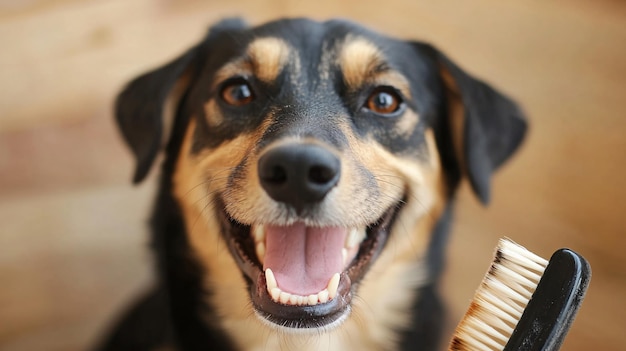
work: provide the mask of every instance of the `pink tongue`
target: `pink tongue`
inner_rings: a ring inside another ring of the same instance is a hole
[[[283,291],[290,293],[304,296],[317,293],[325,289],[329,281],[335,273],[340,273],[343,269],[342,251],[347,233],[346,228],[334,227],[318,228],[306,227],[302,222],[289,226],[266,226],[266,251],[264,261],[264,268],[270,268],[273,272],[279,288]]]

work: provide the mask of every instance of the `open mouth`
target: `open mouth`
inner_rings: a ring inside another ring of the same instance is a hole
[[[392,206],[375,222],[360,228],[326,227],[309,227],[300,221],[286,227],[267,224],[250,226],[239,223],[225,212],[222,200],[218,199],[216,208],[220,218],[222,233],[234,258],[248,283],[251,300],[258,315],[276,326],[293,329],[320,328],[331,328],[340,324],[349,315],[353,292],[361,279],[379,255],[385,244],[396,216],[402,206],[402,201]]]

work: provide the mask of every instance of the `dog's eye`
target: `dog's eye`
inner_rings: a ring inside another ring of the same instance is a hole
[[[225,83],[221,90],[221,97],[227,104],[235,106],[242,106],[247,104],[253,101],[255,97],[249,83],[244,80],[245,79],[238,78]]]
[[[403,100],[394,88],[390,87],[378,87],[371,93],[366,102],[365,107],[371,111],[379,114],[386,115],[391,114],[399,110],[402,104]]]

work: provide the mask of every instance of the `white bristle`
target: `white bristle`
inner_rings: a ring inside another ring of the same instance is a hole
[[[549,261],[538,256],[521,246],[508,239],[504,238],[499,241],[496,251],[494,260],[477,291],[471,304],[463,319],[457,327],[452,341],[448,351],[499,351],[503,350],[538,284]]]

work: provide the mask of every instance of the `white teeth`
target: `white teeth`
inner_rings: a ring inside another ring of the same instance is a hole
[[[265,241],[265,229],[263,225],[253,225],[252,232],[254,240],[256,243]]]
[[[347,249],[350,249],[358,245],[362,242],[366,235],[365,230],[365,228],[357,229],[359,228],[352,228],[349,232],[346,238],[344,245]]]
[[[255,242],[255,248],[257,257],[262,265],[264,262],[264,258],[266,249],[265,242],[265,227],[262,225],[252,225],[251,232],[253,238]]]
[[[273,301],[287,305],[295,305],[299,306],[306,305],[315,305],[319,303],[325,303],[336,297],[340,279],[340,274],[336,273],[333,275],[328,284],[326,289],[323,290],[316,294],[312,294],[307,296],[292,294],[282,291],[278,286],[274,275],[271,269],[267,268],[265,274],[267,289]]]
[[[278,288],[276,280],[272,270],[268,267],[265,271],[266,283],[268,291],[268,292],[272,293],[273,289]]]
[[[318,293],[319,302],[321,303],[325,303],[327,302],[329,298],[329,294],[328,290],[325,289]]]
[[[270,295],[274,301],[278,301],[280,297],[281,290],[280,289],[276,287],[276,288],[271,289]]]
[[[266,248],[264,242],[258,242],[256,245],[256,253],[258,258],[262,265],[264,263],[264,259]]]
[[[327,288],[329,299],[333,299],[336,295],[339,284],[340,279],[340,275],[339,273],[335,273],[329,282]]]
[[[341,277],[339,273],[335,273],[329,281],[326,288],[316,294],[312,294],[304,296],[289,293],[281,290],[278,286],[276,279],[272,270],[268,268],[265,271],[267,290],[273,301],[281,304],[298,306],[307,305],[316,305],[319,303],[325,303],[333,299],[337,296],[338,289]],[[341,252],[344,266],[348,264],[350,250],[355,249],[364,239],[366,235],[365,227],[361,229],[353,228],[349,230]],[[263,264],[266,250],[265,241],[265,230],[263,225],[253,225],[251,229],[252,235],[255,242],[255,248],[257,256],[260,262]]]
[[[284,304],[288,304],[291,296],[292,295],[286,292],[282,292],[282,291],[280,292],[279,301]]]

